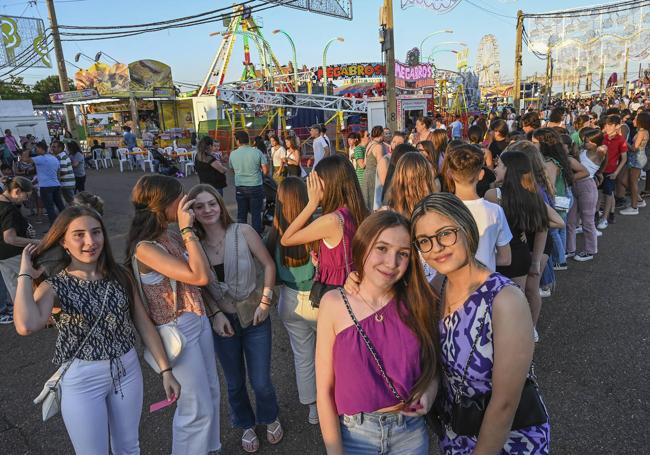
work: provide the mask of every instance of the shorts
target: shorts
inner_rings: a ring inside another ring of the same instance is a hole
[[[610,178],[611,174],[612,173],[604,173],[604,179],[601,188],[604,194],[609,196],[614,194],[614,192],[616,184],[616,180]]]
[[[507,266],[497,266],[496,271],[508,278],[514,278],[527,275],[531,267],[532,259],[527,243],[519,242],[511,243],[510,242],[511,250],[511,263]]]
[[[629,152],[627,155],[627,166],[630,168],[639,169],[643,169],[646,164],[647,166],[647,159],[645,156],[641,157],[641,161],[644,161],[642,166],[642,164],[639,159],[639,152]]]

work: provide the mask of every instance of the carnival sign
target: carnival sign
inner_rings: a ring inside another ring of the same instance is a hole
[[[93,89],[86,89],[82,90],[78,90],[74,91],[62,92],[53,93],[49,95],[51,102],[56,103],[61,103],[86,100],[98,98],[98,94],[97,90]]]
[[[331,80],[364,77],[376,77],[385,75],[385,66],[379,63],[355,63],[351,64],[327,65],[327,78]],[[323,79],[323,68],[321,67],[311,69],[314,74],[313,78],[317,80]]]

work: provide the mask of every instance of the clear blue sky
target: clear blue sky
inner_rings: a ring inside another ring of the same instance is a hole
[[[395,32],[397,58],[403,61],[408,50],[419,45],[421,39],[433,31],[452,28],[455,33],[439,35],[427,41],[425,49],[432,49],[436,42],[452,40],[466,42],[470,50],[470,66],[474,63],[479,42],[483,35],[491,33],[496,36],[500,49],[502,78],[511,79],[513,70],[516,13],[518,9],[531,13],[563,9],[609,2],[594,0],[473,0],[473,2],[511,19],[487,13],[464,1],[450,13],[439,15],[422,8],[399,9],[400,0],[394,0]],[[353,21],[346,21],[284,7],[275,8],[259,13],[263,20],[263,32],[281,63],[287,63],[290,58],[290,50],[286,37],[271,34],[272,29],[281,28],[292,34],[297,47],[299,65],[315,66],[320,64],[323,44],[330,38],[340,35],[346,39],[344,43],[333,43],[328,53],[328,63],[343,63],[380,61],[381,55],[378,40],[378,12],[383,0],[353,0]],[[215,23],[188,28],[157,32],[138,36],[111,40],[64,43],[64,55],[70,62],[79,50],[93,57],[99,49],[124,62],[148,58],[163,61],[171,66],[174,80],[201,83],[219,44],[219,37],[209,37],[210,32],[223,30],[223,24]],[[232,4],[224,0],[67,0],[56,3],[58,23],[69,25],[108,25],[150,22],[194,14]],[[0,14],[40,17],[47,21],[47,12],[44,0],[39,0],[36,8],[27,6],[27,1],[3,0],[0,4]],[[546,64],[525,51],[524,58],[524,76],[544,71]],[[239,39],[231,61],[228,80],[237,79],[241,73],[242,47]],[[47,69],[31,69],[21,73],[28,84],[55,72]],[[439,67],[455,68],[455,56],[450,53],[438,54]],[[89,62],[82,60],[79,66],[87,67]],[[76,69],[68,65],[69,74],[73,74]]]

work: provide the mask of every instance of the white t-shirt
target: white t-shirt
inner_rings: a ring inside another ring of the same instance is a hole
[[[509,228],[503,209],[498,205],[481,198],[475,200],[467,201],[463,201],[472,214],[477,225],[480,237],[476,258],[486,266],[493,273],[496,269],[496,247],[508,245],[512,238],[512,234]]]
[[[313,140],[313,147],[314,161],[313,166],[315,167],[318,163],[325,155],[325,149],[329,147],[327,141],[321,136]]]
[[[274,167],[281,167],[282,165],[282,159],[287,157],[287,153],[285,148],[281,146],[280,146],[275,149],[271,149],[272,158],[272,162]]]

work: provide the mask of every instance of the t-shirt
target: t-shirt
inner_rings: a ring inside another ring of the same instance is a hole
[[[227,185],[226,176],[210,165],[217,160],[209,155],[207,163],[199,160],[195,160],[195,168],[198,175],[200,183],[208,184],[218,189],[225,188]]]
[[[8,230],[13,228],[16,232],[16,236],[27,238],[35,238],[35,232],[30,224],[22,215],[18,206],[10,202],[0,201],[0,228],[3,233]],[[5,243],[3,235],[0,235],[0,260],[11,258],[22,254],[23,248]]]
[[[492,153],[493,159],[497,159],[503,151],[504,151],[508,144],[506,140],[499,141],[495,140],[494,140],[490,143],[489,148],[490,152]]]
[[[52,187],[60,187],[61,185],[58,179],[58,173],[60,166],[59,159],[52,154],[46,153],[47,154],[31,157],[36,167],[36,173],[39,187],[43,188]]]
[[[75,161],[79,163],[77,167],[73,167],[73,172],[75,177],[83,177],[86,175],[85,168],[85,161],[84,156],[81,152],[77,152],[71,157],[72,161]]]
[[[244,145],[235,150],[230,154],[229,165],[234,171],[235,175],[235,186],[262,186],[263,180],[261,166],[268,164],[266,156],[258,149],[248,145]]]
[[[609,174],[615,172],[622,154],[627,153],[628,149],[625,139],[622,135],[618,134],[611,138],[606,133],[603,143],[608,148],[607,159],[607,164],[603,172]]]
[[[12,153],[16,153],[17,152],[19,148],[16,140],[15,137],[11,136],[5,136],[5,143],[9,149]]]
[[[358,145],[354,149],[353,156],[354,166],[358,181],[360,185],[364,184],[365,169],[358,166],[357,160],[364,160],[366,152],[366,147]]]
[[[315,167],[318,163],[325,155],[325,148],[329,147],[328,143],[324,137],[320,136],[313,141],[313,148],[314,160],[313,167]]]
[[[282,166],[282,159],[287,157],[287,153],[285,148],[281,146],[280,146],[275,149],[271,149],[272,162],[274,167],[277,168]]]
[[[123,138],[127,148],[128,148],[130,152],[137,144],[136,136],[132,133],[130,132],[126,132],[123,134]]]
[[[508,245],[512,239],[512,235],[503,209],[498,205],[481,198],[475,200],[467,201],[463,201],[472,214],[474,218],[478,228],[480,238],[478,248],[475,257],[486,266],[489,270],[494,272],[496,269],[496,247]]]
[[[61,152],[57,157],[60,163],[59,176],[59,180],[62,187],[75,187],[75,181],[72,163],[69,157],[66,152]]]
[[[463,126],[461,122],[458,120],[455,121],[450,124],[452,134],[452,138],[461,138],[462,136],[462,130]]]

